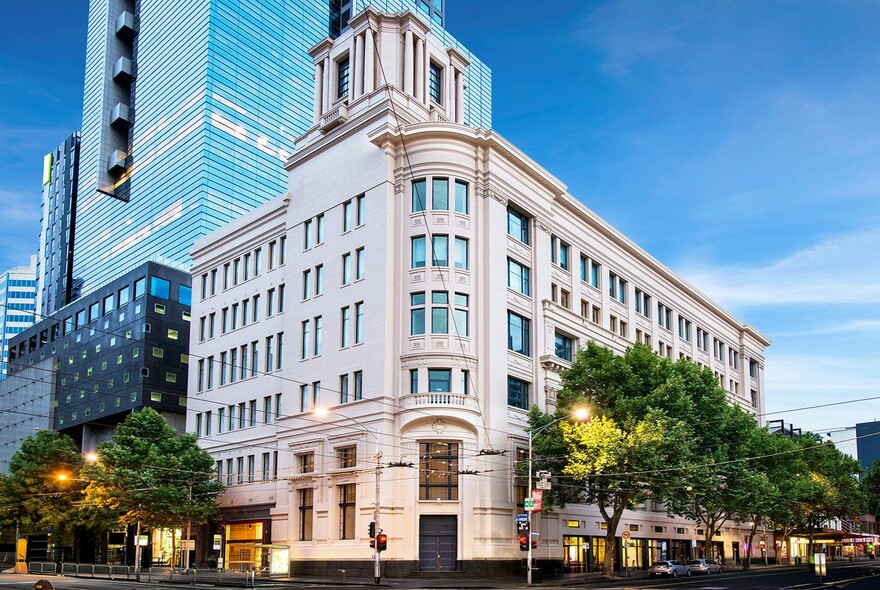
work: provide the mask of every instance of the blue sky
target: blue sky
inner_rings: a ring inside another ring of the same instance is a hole
[[[880,262],[880,82],[880,3],[854,0],[592,1],[560,4],[511,0],[503,3],[447,0],[447,28],[494,70],[494,127],[569,186],[570,192],[683,277],[774,341],[767,353],[766,392],[770,412],[880,395]],[[80,124],[87,2],[41,2],[3,2],[0,14],[0,198],[5,205],[0,240],[0,268],[23,264],[37,244],[41,158]],[[769,416],[821,432],[880,417],[880,400]]]

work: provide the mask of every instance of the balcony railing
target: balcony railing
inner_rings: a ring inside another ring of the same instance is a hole
[[[474,396],[464,394],[443,392],[430,392],[426,393],[409,394],[402,397],[400,404],[402,409],[407,409],[429,407],[447,407],[474,411],[478,411],[477,401]]]

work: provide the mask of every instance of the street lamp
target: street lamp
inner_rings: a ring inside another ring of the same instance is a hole
[[[337,414],[342,417],[358,425],[364,431],[368,433],[376,439],[376,450],[375,457],[376,461],[375,474],[375,503],[373,517],[377,539],[374,545],[374,583],[379,585],[381,578],[381,562],[380,558],[381,552],[378,537],[382,530],[380,524],[381,475],[381,460],[382,456],[378,434],[370,429],[364,424],[358,420],[349,416],[345,416],[322,407],[317,407],[313,413],[319,417],[325,417],[331,413]]]
[[[531,428],[527,429],[528,435],[528,490],[529,498],[532,498],[533,472],[533,440],[535,435],[560,422],[569,418],[574,418],[579,421],[583,421],[589,416],[589,412],[584,408],[579,408],[570,413],[558,418],[538,428]],[[529,534],[527,552],[527,584],[532,584],[532,572],[533,568],[532,559],[532,544],[531,533],[532,515],[533,507],[526,511],[528,515]]]

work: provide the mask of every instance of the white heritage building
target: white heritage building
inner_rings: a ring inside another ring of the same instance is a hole
[[[770,341],[698,292],[565,191],[565,185],[495,132],[462,125],[464,56],[431,37],[428,26],[412,13],[391,16],[367,10],[351,20],[351,30],[312,49],[316,66],[315,121],[288,161],[289,192],[198,241],[193,249],[193,321],[187,426],[214,457],[228,490],[222,497],[224,525],[209,531],[196,561],[210,559],[218,531],[221,550],[213,552],[227,568],[253,564],[279,571],[372,575],[373,560],[367,532],[379,496],[379,526],[389,537],[382,561],[384,576],[422,571],[518,572],[523,565],[514,522],[526,495],[525,473],[516,470],[527,449],[527,407],[553,411],[561,376],[577,349],[591,340],[620,352],[640,340],[672,360],[685,356],[712,368],[732,402],[760,414],[764,410],[763,351]],[[541,532],[536,561],[568,571],[588,571],[601,561],[604,532],[595,506],[572,505],[534,518],[533,531]],[[650,504],[625,514],[621,526],[630,532],[629,566],[642,567],[657,558],[697,556],[702,531]],[[716,540],[726,559],[744,556],[743,533],[730,523]],[[377,494],[377,445],[381,470]]]

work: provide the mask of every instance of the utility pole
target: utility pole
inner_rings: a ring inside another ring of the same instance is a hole
[[[382,454],[380,448],[378,436],[376,436],[376,452],[375,456],[376,460],[375,477],[375,504],[373,517],[377,534],[374,550],[374,583],[379,585],[381,578],[380,552],[378,539],[378,535],[382,530],[380,524],[380,510],[381,488],[381,462]]]
[[[190,552],[189,547],[190,541],[191,523],[192,497],[192,493],[193,481],[187,482],[189,488],[188,499],[187,521],[186,534],[186,547],[184,553],[184,566],[187,571],[189,569],[190,561]]]

